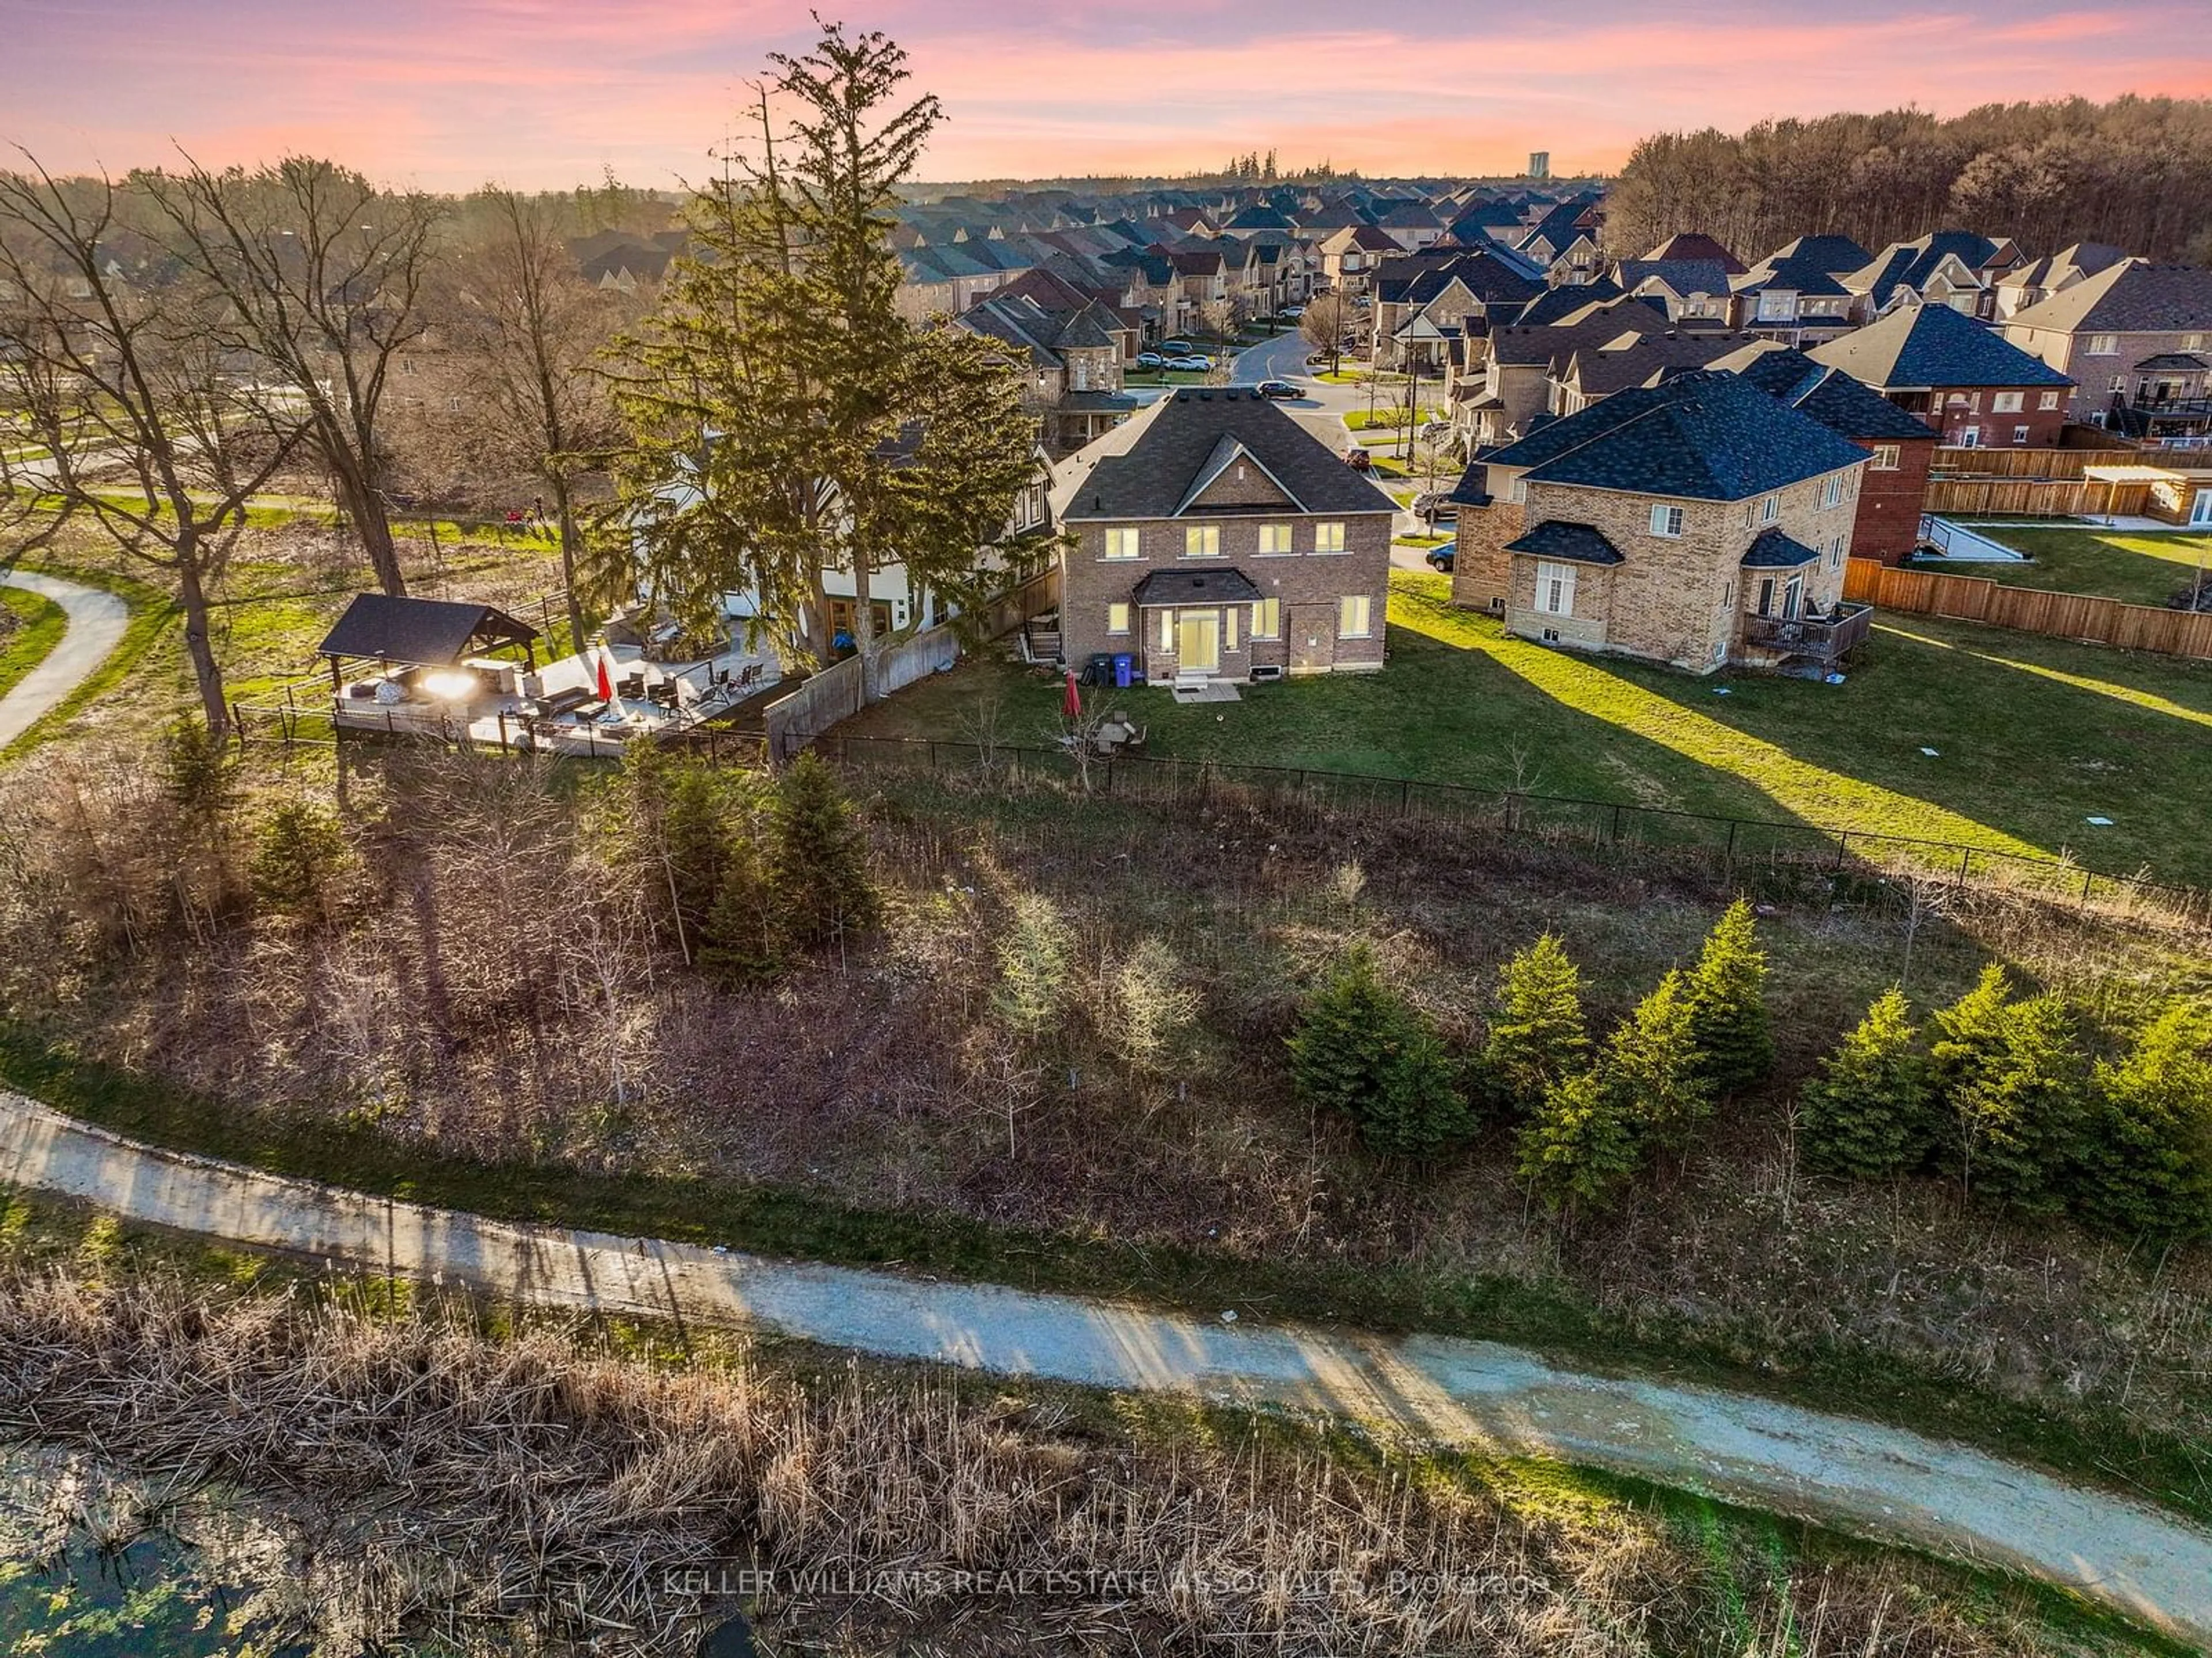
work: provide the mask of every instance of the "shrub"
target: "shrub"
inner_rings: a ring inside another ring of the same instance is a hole
[[[1180,981],[1179,967],[1169,946],[1155,937],[1144,938],[1115,974],[1110,987],[1109,1045],[1130,1068],[1139,1072],[1156,1072],[1173,1064],[1198,1016],[1199,999],[1195,992]]]
[[[164,794],[184,817],[202,823],[218,822],[234,803],[237,790],[226,744],[203,723],[190,717],[179,717],[167,726],[163,735],[161,760]]]
[[[2163,1013],[2140,1035],[2124,1060],[2097,1066],[2090,1103],[2090,1121],[2076,1193],[2079,1206],[2091,1221],[2123,1236],[2174,1239],[2212,1236],[2212,1060],[2207,1057],[2208,1033],[2202,1009],[2179,1005]]]
[[[663,894],[687,943],[687,949],[695,952],[711,929],[711,920],[731,857],[727,803],[714,775],[699,762],[672,762],[665,774],[658,824]]]
[[[1638,1133],[1623,1106],[1623,1096],[1598,1072],[1591,1070],[1553,1084],[1516,1139],[1519,1172],[1541,1199],[1554,1209],[1604,1207],[1634,1174],[1643,1161]]]
[[[1774,1049],[1763,992],[1767,972],[1765,959],[1756,941],[1753,912],[1747,899],[1739,897],[1728,908],[1706,939],[1699,960],[1685,984],[1692,1036],[1701,1055],[1700,1073],[1716,1096],[1725,1099],[1765,1082],[1773,1066]]]
[[[1052,901],[1036,893],[1023,893],[1014,899],[1009,924],[997,948],[1000,980],[993,1001],[1002,1019],[1018,1035],[1031,1041],[1043,1035],[1060,1015],[1071,976],[1072,939]]]
[[[879,900],[867,876],[866,841],[849,805],[828,766],[810,750],[802,753],[777,781],[771,817],[771,885],[781,905],[784,932],[795,942],[806,945],[822,944],[874,926],[879,917]]]
[[[726,984],[762,984],[778,976],[785,966],[776,899],[769,888],[754,840],[740,826],[725,840],[718,890],[705,920],[698,964]]]
[[[2012,988],[2002,968],[1993,963],[1984,967],[1975,987],[1951,1005],[1932,1016],[1936,1035],[1929,1054],[1929,1085],[1936,1100],[1947,1104],[1980,1074],[2002,1049]]]
[[[2054,1213],[2062,1210],[2069,1174],[2081,1153],[2087,1088],[2073,1018],[2058,998],[2045,994],[2005,1007],[1996,1050],[1979,1059],[1952,1100],[1960,1139],[1961,1176],[1971,1191],[2029,1212]]]
[[[1290,1043],[1294,1087],[1302,1100],[1313,1107],[1342,1112],[1358,1123],[1364,1143],[1379,1156],[1429,1156],[1470,1136],[1474,1114],[1454,1085],[1454,1066],[1442,1042],[1424,1017],[1381,981],[1371,953],[1357,945],[1337,963],[1327,981],[1307,999]]]
[[[1798,1132],[1808,1161],[1816,1169],[1861,1179],[1880,1178],[1916,1168],[1926,1155],[1931,1136],[1926,1060],[1917,1050],[1908,1002],[1901,991],[1893,988],[1874,1002],[1861,1022],[1824,1060],[1820,1072],[1805,1088]]]
[[[1686,1144],[1693,1127],[1711,1114],[1713,1100],[1701,1052],[1694,1039],[1692,1009],[1682,975],[1671,969],[1614,1031],[1600,1061],[1599,1074],[1607,1088],[1619,1095],[1620,1108],[1639,1139],[1649,1145],[1678,1146]]]
[[[1516,1109],[1527,1114],[1540,1108],[1551,1087],[1581,1069],[1587,1062],[1589,1042],[1580,999],[1579,972],[1556,936],[1547,933],[1510,959],[1503,969],[1491,1014],[1481,1066],[1491,1085]]]
[[[320,916],[327,914],[331,889],[345,857],[345,840],[337,821],[330,811],[311,802],[295,799],[278,804],[262,827],[249,874],[256,897],[270,908],[291,914]]]

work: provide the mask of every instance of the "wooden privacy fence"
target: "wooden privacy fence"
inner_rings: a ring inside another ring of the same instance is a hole
[[[2074,477],[2058,479],[1972,477],[1944,477],[1931,476],[1927,486],[1923,510],[1930,513],[1961,513],[2027,517],[2050,517],[2143,514],[2148,511],[2153,485],[2148,481],[2111,483]]]
[[[1869,603],[1880,609],[1978,622],[2061,638],[2203,659],[2212,659],[2212,615],[2128,603],[2101,597],[2044,591],[2010,586],[1986,578],[1886,567],[1877,561],[1854,557],[1848,561],[1844,598]]]
[[[2008,479],[2080,480],[2087,467],[2145,465],[2146,452],[2134,448],[2067,449],[2042,447],[1994,448],[1938,446],[1931,464],[1931,473],[1966,478]]]

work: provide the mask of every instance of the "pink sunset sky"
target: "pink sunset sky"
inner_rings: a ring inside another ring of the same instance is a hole
[[[927,179],[1190,171],[1253,148],[1379,173],[1516,172],[1533,149],[1550,150],[1555,172],[1614,168],[1644,131],[1912,103],[1947,114],[1984,102],[2081,94],[2212,93],[2212,3],[2155,0],[2043,12],[2003,0],[1828,0],[1802,5],[1654,0],[1401,0],[1388,7],[1320,0],[1122,0],[1121,4],[879,0],[867,9],[823,13],[890,33],[911,52],[916,86],[939,94],[949,114],[922,170]],[[24,145],[58,169],[160,163],[180,143],[204,162],[258,161],[292,149],[326,154],[392,181],[464,190],[491,179],[526,187],[560,187],[613,170],[627,182],[659,186],[702,173],[728,126],[740,79],[758,71],[769,50],[801,48],[812,36],[805,5],[775,0],[0,0],[0,141]]]

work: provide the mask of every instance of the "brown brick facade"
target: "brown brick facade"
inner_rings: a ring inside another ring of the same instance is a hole
[[[1936,446],[1936,439],[1903,440],[1889,446],[1898,451],[1895,468],[1885,469],[1870,465],[1862,476],[1859,502],[1853,525],[1851,556],[1879,559],[1886,564],[1900,564],[1917,544],[1919,519],[1924,509],[1928,477]],[[1867,440],[1862,446],[1880,448],[1875,440]]]

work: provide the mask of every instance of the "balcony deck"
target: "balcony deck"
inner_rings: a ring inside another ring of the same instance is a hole
[[[1788,618],[1748,615],[1744,621],[1743,642],[1747,649],[1784,659],[1800,658],[1831,666],[1865,641],[1872,626],[1873,607],[1865,604],[1843,603],[1829,616]]]

